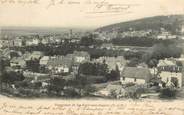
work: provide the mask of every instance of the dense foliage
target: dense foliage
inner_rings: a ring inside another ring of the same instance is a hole
[[[159,39],[159,40],[154,38],[140,37],[142,38],[136,37],[125,37],[123,38],[116,38],[112,39],[112,43],[116,45],[129,46],[138,46],[147,47],[151,47],[155,44],[162,43],[164,43],[170,44],[174,41],[170,40],[165,40]]]
[[[87,75],[96,75],[97,76],[102,75],[103,76],[107,74],[108,72],[108,66],[105,64],[96,63],[92,63],[86,62],[88,63],[84,63],[79,66],[79,73]]]

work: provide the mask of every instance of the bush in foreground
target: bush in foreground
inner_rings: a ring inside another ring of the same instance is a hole
[[[177,90],[170,88],[165,88],[161,90],[160,93],[160,98],[176,98],[176,96]]]

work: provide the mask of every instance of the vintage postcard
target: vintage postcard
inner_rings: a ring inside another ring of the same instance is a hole
[[[0,0],[0,114],[3,115],[184,115],[184,0],[83,0]]]

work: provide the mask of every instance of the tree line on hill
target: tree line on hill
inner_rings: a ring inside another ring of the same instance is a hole
[[[176,46],[178,45],[174,43],[170,44],[162,43],[158,43],[160,44],[156,44],[152,47],[151,47],[149,52],[135,52],[137,53],[131,52],[125,52],[124,55],[125,59],[130,60],[130,62],[126,65],[131,66],[136,66],[140,63],[145,63],[149,66],[147,67],[156,67],[157,63],[158,65],[159,60],[167,58],[178,58],[180,57],[182,53],[182,49]]]
[[[111,41],[114,45],[127,46],[136,46],[147,47],[151,47],[156,44],[160,43],[167,44],[171,44],[175,41],[173,40],[167,40],[169,39],[165,40],[152,38],[142,37],[128,37],[120,38],[122,37],[118,37],[111,40]]]

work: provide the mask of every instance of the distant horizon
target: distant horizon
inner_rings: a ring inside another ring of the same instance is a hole
[[[168,15],[160,15],[152,16],[141,18],[132,19],[124,21],[116,22],[108,24],[95,27],[69,27],[55,26],[0,26],[1,29],[18,29],[22,28],[37,29],[50,29],[48,28],[55,29],[64,29],[69,30],[67,29],[81,30],[79,29],[84,30],[93,30],[103,27],[115,24],[121,23],[134,21],[148,18],[163,16],[184,16],[184,14],[172,14]]]

